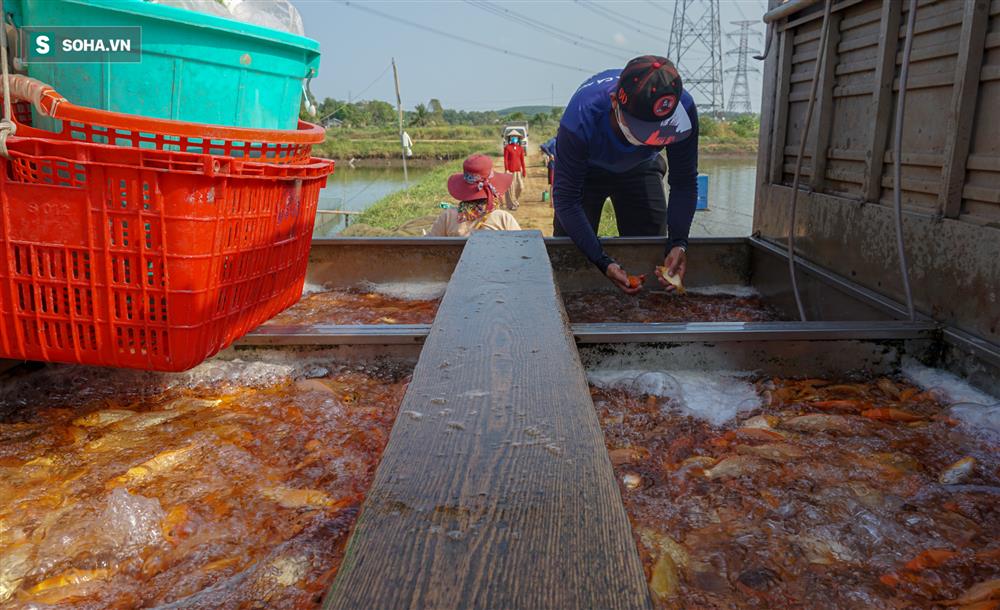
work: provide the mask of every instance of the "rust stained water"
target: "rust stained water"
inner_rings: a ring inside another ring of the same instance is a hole
[[[298,303],[271,320],[268,324],[275,325],[301,325],[324,324],[352,325],[365,324],[432,324],[436,314],[440,299],[403,299],[375,292],[340,290],[331,290],[304,296]]]
[[[601,323],[608,322],[631,323],[676,322],[754,322],[773,321],[782,319],[779,313],[756,295],[741,296],[726,294],[699,294],[689,291],[683,296],[657,291],[644,291],[632,297],[619,292],[595,291],[591,292],[569,292],[564,295],[564,304],[570,321],[574,323]]]
[[[259,607],[296,608],[316,606],[338,568],[347,538],[372,477],[403,394],[408,372],[387,366],[347,366],[328,364],[313,369],[312,378],[288,376],[249,387],[228,383],[183,384],[151,391],[140,383],[123,385],[109,373],[106,383],[83,383],[72,380],[72,368],[63,382],[53,376],[0,405],[0,607],[136,608],[140,607],[213,608]]]
[[[896,378],[860,381],[764,379],[755,382],[762,406],[718,427],[681,413],[670,398],[639,395],[623,389],[591,389],[656,605],[665,608],[997,608],[1000,604],[1000,453],[997,446],[967,436],[934,397]]]

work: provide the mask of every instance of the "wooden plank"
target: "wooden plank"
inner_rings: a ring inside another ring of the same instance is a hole
[[[970,154],[967,160],[967,169],[972,170],[996,172],[1000,173],[1000,156],[995,155],[977,154]]]
[[[1000,65],[996,65],[992,66],[984,66],[981,71],[980,80],[984,82],[996,80],[1000,80]]]
[[[860,83],[858,84],[835,87],[833,93],[835,98],[855,97],[872,95],[872,87],[871,83]]]
[[[902,3],[895,0],[882,0],[878,56],[876,63],[872,107],[870,139],[867,143],[867,161],[865,167],[862,194],[866,201],[878,201],[881,193],[881,177],[883,170],[883,157],[887,144],[893,98],[892,85],[894,79],[896,50],[899,40],[898,34]]]
[[[539,231],[503,232],[481,231],[470,236],[434,321],[338,575],[323,606],[328,609],[465,608],[649,608],[649,593],[585,377],[556,287],[546,249]]]
[[[940,185],[939,181],[914,178],[909,178],[903,177],[901,181],[901,186],[904,191],[915,192],[936,195],[940,193]],[[885,176],[882,180],[882,185],[888,189],[892,189],[894,185],[892,176]]]
[[[830,159],[850,161],[862,162],[866,159],[865,151],[854,149],[830,148],[828,152],[828,156]]]
[[[835,74],[839,76],[873,71],[875,68],[873,60],[869,59],[854,62],[838,63]]]
[[[838,58],[837,49],[841,34],[840,25],[843,13],[831,14],[828,25],[829,29],[820,69],[815,112],[817,116],[817,124],[811,156],[813,160],[813,174],[809,183],[814,191],[822,191],[827,163],[827,149],[830,141],[833,119],[833,91],[836,81],[834,73]]]
[[[787,29],[792,30],[804,24],[814,20],[822,19],[824,11],[821,3],[812,6],[804,12],[809,11],[806,15],[787,22],[783,27]],[[842,0],[833,5],[830,13],[834,14],[861,3],[867,0]],[[800,13],[797,13],[792,16],[794,17]]]
[[[820,29],[815,29],[808,32],[800,34],[796,34],[793,39],[795,45],[800,45],[805,43],[814,41],[819,39],[820,35]]]
[[[969,185],[964,187],[963,192],[963,198],[997,204],[1000,204],[1000,190],[994,188],[982,187]]]
[[[913,166],[939,168],[943,167],[943,155],[932,153],[919,153],[907,152],[902,155],[901,164],[905,166]],[[886,164],[890,164],[894,163],[895,157],[895,152],[890,150],[885,153],[883,159]]]
[[[874,35],[854,37],[844,41],[838,45],[838,52],[842,54],[874,46],[880,42],[879,36],[872,34]]]
[[[878,10],[868,10],[865,12],[856,14],[850,17],[845,17],[842,21],[842,30],[846,32],[879,21],[880,15]]]
[[[770,166],[770,183],[775,184],[781,183],[783,176],[784,156],[783,151],[786,143],[790,88],[791,88],[790,78],[792,66],[791,60],[793,52],[793,31],[780,32],[780,40],[778,62],[778,75],[776,88],[774,122],[772,132],[772,140]]]
[[[818,49],[814,49],[808,50],[793,55],[792,59],[792,63],[796,65],[808,62],[814,61],[818,56]]]
[[[952,87],[955,79],[955,75],[949,72],[934,73],[917,76],[909,76],[907,82],[907,92],[922,89]],[[893,84],[893,90],[898,92],[899,84],[898,77]]]
[[[958,52],[958,46],[953,42],[917,48],[911,50],[911,65],[917,62],[955,56]],[[899,64],[902,60],[902,50],[897,50],[896,62]]]
[[[965,3],[962,24],[962,31],[959,41],[959,51],[948,123],[942,172],[942,188],[939,195],[938,205],[946,218],[957,218],[961,212],[962,192],[966,174],[966,164],[971,142],[976,106],[979,90],[979,80],[988,23],[988,0],[971,0]]]

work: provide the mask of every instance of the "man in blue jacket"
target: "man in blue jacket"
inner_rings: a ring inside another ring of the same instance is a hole
[[[557,135],[556,151],[559,162],[554,181],[555,236],[570,236],[578,248],[624,293],[636,294],[642,287],[630,287],[626,272],[604,252],[596,234],[604,202],[610,196],[621,236],[668,236],[663,262],[669,275],[684,279],[687,241],[696,205],[697,191],[698,116],[692,97],[683,90],[680,76],[670,60],[655,55],[632,59],[623,70],[615,69],[596,74],[579,87],[565,109]],[[666,169],[660,151],[665,148],[669,170],[669,206],[662,186]],[[674,287],[656,272],[659,281],[670,291]]]

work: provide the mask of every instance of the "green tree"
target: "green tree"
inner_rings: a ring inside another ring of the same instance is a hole
[[[707,137],[715,137],[719,135],[721,130],[717,120],[708,116],[703,115],[699,117],[699,135]]]
[[[429,112],[431,115],[431,122],[434,124],[443,124],[445,123],[443,106],[437,98],[433,98],[428,102]]]
[[[529,120],[529,124],[534,128],[541,128],[547,125],[550,121],[550,117],[547,113],[543,112],[538,112]]]
[[[429,112],[427,107],[423,104],[419,104],[415,107],[415,111],[411,120],[411,125],[418,126],[425,126],[429,124],[431,119],[431,115]]]
[[[753,114],[742,114],[731,123],[733,132],[738,136],[744,138],[757,138],[759,135],[759,115]]]

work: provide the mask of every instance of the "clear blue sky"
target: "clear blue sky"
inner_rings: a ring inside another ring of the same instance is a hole
[[[446,108],[485,110],[520,105],[550,104],[562,106],[580,83],[590,74],[607,68],[623,66],[634,53],[665,54],[674,5],[671,0],[647,1],[596,1],[618,21],[577,1],[525,1],[493,0],[490,4],[522,15],[534,22],[572,33],[577,45],[512,20],[508,15],[490,13],[463,1],[353,1],[351,6],[335,0],[292,0],[303,18],[307,35],[321,43],[323,57],[319,77],[312,82],[312,92],[319,97],[394,100],[390,59],[395,56],[399,69],[404,108],[409,109],[436,96]],[[721,0],[722,33],[737,29],[728,22],[744,19],[759,20],[764,11],[764,0]],[[366,8],[448,33],[569,67],[549,65],[510,55],[389,20],[361,9]],[[759,110],[761,74],[749,73],[751,100],[755,111]],[[764,26],[759,26],[760,37],[750,40],[750,49],[762,49]],[[736,40],[723,36],[723,53],[736,47]],[[725,98],[729,99],[733,74],[725,74]],[[735,66],[735,56],[724,56],[724,67]],[[600,50],[582,48],[583,44],[596,45]],[[750,59],[751,68],[761,63]]]

